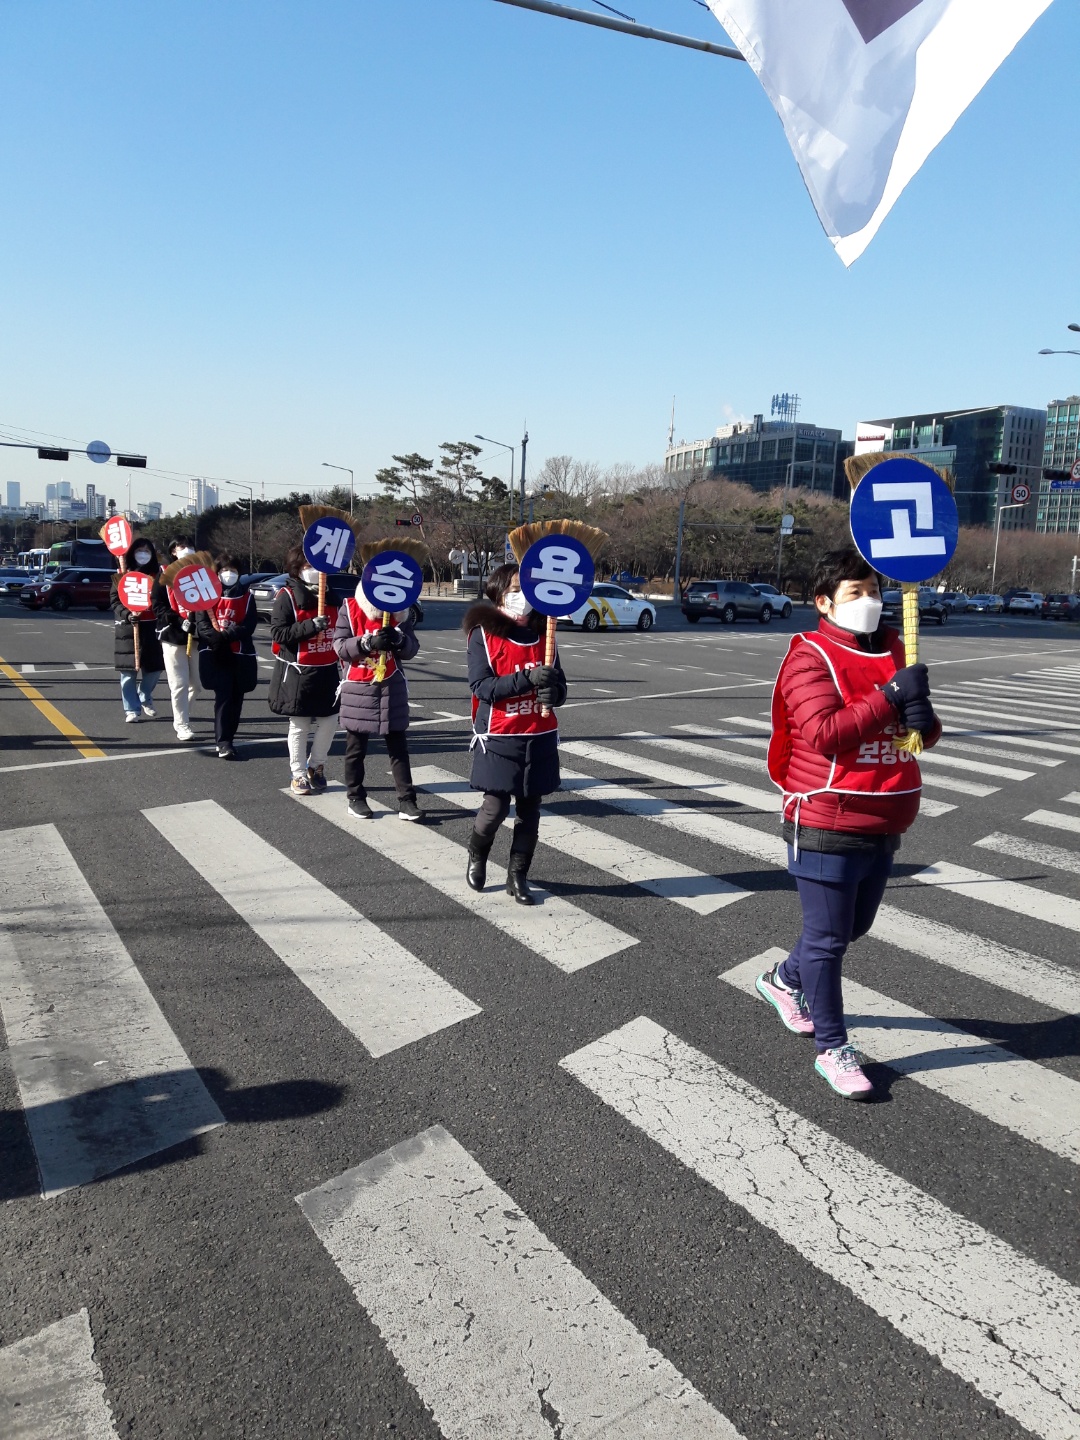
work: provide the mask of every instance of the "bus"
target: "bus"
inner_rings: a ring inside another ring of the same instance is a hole
[[[111,554],[102,540],[95,538],[80,538],[72,540],[53,543],[48,552],[47,569],[53,573],[70,566],[113,570],[118,568],[116,557]]]
[[[46,548],[36,548],[17,553],[17,565],[21,568],[33,571],[44,572],[50,558],[50,550]]]

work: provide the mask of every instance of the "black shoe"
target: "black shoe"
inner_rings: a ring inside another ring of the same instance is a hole
[[[373,813],[367,801],[366,796],[348,800],[347,811],[348,815],[354,818],[366,819],[369,820],[373,818]]]
[[[470,836],[468,847],[468,859],[466,878],[469,888],[478,892],[483,891],[486,883],[487,861],[493,842],[484,840],[473,832]]]
[[[422,821],[423,817],[414,797],[400,798],[398,804],[398,818],[403,821]]]
[[[234,748],[231,744],[222,744],[217,747],[218,758],[230,761],[235,761],[239,758]]]
[[[532,858],[532,853],[516,853],[512,852],[509,859],[507,874],[506,891],[517,903],[524,905],[535,905],[535,899],[528,888],[527,877]]]

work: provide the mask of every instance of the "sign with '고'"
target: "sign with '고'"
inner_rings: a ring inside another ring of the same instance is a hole
[[[919,584],[940,573],[950,561],[958,545],[958,511],[951,490],[934,469],[918,460],[899,457],[875,464],[855,488],[851,499],[850,524],[855,545],[864,559],[889,579],[902,583]]]

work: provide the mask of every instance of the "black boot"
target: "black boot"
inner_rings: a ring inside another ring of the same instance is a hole
[[[469,888],[475,891],[481,891],[485,888],[487,860],[493,843],[492,839],[486,840],[475,832],[471,833],[468,845],[468,860],[466,878]]]
[[[530,906],[536,903],[527,885],[527,877],[535,849],[535,842],[527,849],[518,850],[513,847],[518,843],[515,836],[509,859],[507,873],[506,893],[512,896],[517,903]]]

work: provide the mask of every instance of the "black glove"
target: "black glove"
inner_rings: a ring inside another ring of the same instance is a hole
[[[405,641],[405,637],[402,631],[396,627],[388,630],[388,649],[396,655],[404,648]]]
[[[927,666],[924,664],[915,664],[900,670],[882,688],[887,698],[903,716],[908,705],[917,700],[928,701],[930,692]]]
[[[556,673],[553,666],[542,665],[530,668],[525,672],[527,680],[538,693],[543,689],[550,689]]]
[[[931,704],[929,700],[920,698],[910,702],[904,707],[903,720],[908,731],[915,730],[924,735],[932,729],[936,718]]]
[[[542,706],[551,709],[557,708],[565,698],[555,686],[544,686],[536,689],[536,696]]]
[[[384,627],[373,633],[366,634],[360,643],[366,653],[386,652],[392,648],[391,636],[392,632],[389,628]]]
[[[322,633],[329,627],[329,617],[326,615],[320,615],[313,618],[311,622],[316,633]]]
[[[186,634],[192,633],[193,629],[193,623],[189,617],[182,620],[180,628]]]

